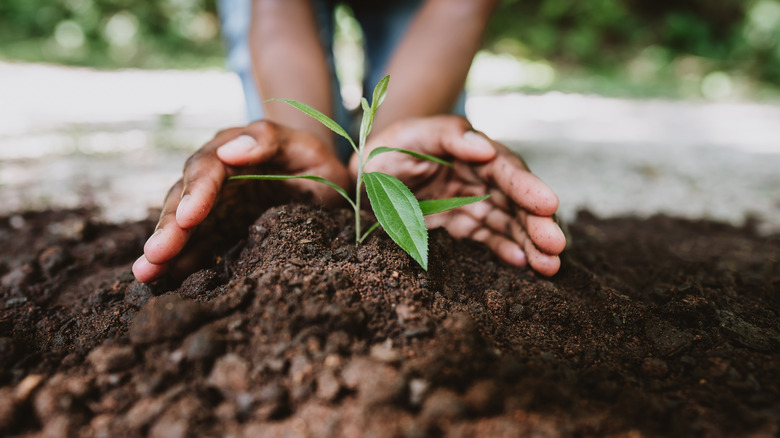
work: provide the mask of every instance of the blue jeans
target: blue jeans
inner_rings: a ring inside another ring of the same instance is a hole
[[[363,93],[369,100],[374,86],[385,74],[388,63],[396,47],[401,41],[421,5],[424,0],[401,0],[392,2],[355,2],[353,9],[356,18],[363,30],[365,42],[366,73],[363,82]],[[227,67],[235,72],[241,80],[245,96],[249,122],[263,118],[262,99],[255,85],[252,73],[252,66],[248,39],[251,16],[251,0],[218,0],[217,5],[221,23],[222,34],[227,50]],[[336,2],[323,0],[313,0],[320,37],[330,70],[334,106],[333,113],[338,123],[346,127],[351,126],[350,115],[341,102],[338,80],[335,73],[332,45],[333,41],[333,13]],[[465,115],[465,92],[461,94],[452,111],[456,114]],[[340,158],[346,162],[351,154],[351,149],[346,141],[338,146]]]

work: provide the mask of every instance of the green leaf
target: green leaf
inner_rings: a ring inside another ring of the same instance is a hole
[[[380,172],[370,172],[363,175],[367,193],[373,210],[379,222],[393,241],[403,249],[427,271],[428,258],[428,233],[418,201],[411,192],[401,181],[394,177]]]
[[[384,100],[386,95],[389,81],[389,75],[387,75],[376,85],[373,93],[372,102],[370,106],[365,98],[361,98],[361,105],[363,109],[363,113],[360,130],[359,144],[361,148],[365,145],[366,140],[371,131],[378,108]]]
[[[282,99],[274,98],[267,101],[279,101],[284,102],[292,106],[318,121],[325,126],[337,134],[347,139],[355,150],[357,150],[357,148],[350,136],[340,125],[324,114],[308,105],[291,99]]]
[[[383,146],[374,149],[370,152],[366,162],[370,161],[374,156],[384,153],[389,152],[398,152],[406,154],[422,160],[430,161],[450,167],[453,167],[452,163],[449,162],[432,155],[424,154],[400,148],[394,148]]]
[[[355,204],[346,191],[336,184],[324,178],[314,175],[305,175],[239,175],[230,177],[231,180],[249,179],[262,180],[270,180],[274,181],[296,179],[305,179],[315,181],[327,185],[335,190],[351,204],[354,209]]]
[[[380,105],[384,102],[387,92],[389,81],[389,75],[387,75],[379,81],[375,87],[373,92],[372,101],[372,109],[375,114]]]
[[[364,146],[367,138],[372,128],[373,122],[375,116],[375,112],[370,108],[366,109],[367,105],[367,102],[365,98],[362,98],[363,106],[364,111],[363,112],[360,129],[359,145]]]
[[[445,199],[420,201],[419,204],[423,215],[428,215],[443,212],[481,201],[490,197],[492,195],[482,195],[484,196],[461,197],[456,197]]]
[[[367,230],[365,232],[362,236],[360,240],[361,242],[365,240],[365,238],[378,228],[381,224],[378,222],[376,222]]]

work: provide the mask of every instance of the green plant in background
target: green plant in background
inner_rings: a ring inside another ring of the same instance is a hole
[[[366,140],[371,130],[376,114],[386,95],[389,79],[386,75],[375,87],[370,105],[364,97],[361,101],[363,114],[357,146],[347,132],[333,120],[310,106],[297,101],[286,99],[269,99],[285,102],[317,120],[337,134],[347,139],[357,155],[359,164],[354,199],[342,188],[327,179],[314,175],[247,175],[235,176],[230,179],[286,180],[298,178],[311,180],[325,184],[334,189],[349,202],[355,212],[355,237],[357,246],[363,242],[371,232],[381,225],[394,242],[404,250],[426,270],[428,265],[428,235],[423,216],[446,211],[486,199],[491,195],[468,197],[457,197],[439,200],[431,200],[419,201],[403,183],[395,177],[381,172],[364,172],[366,164],[378,155],[388,152],[398,152],[407,154],[419,159],[430,161],[447,166],[451,164],[436,157],[403,149],[383,146],[374,149],[364,158]],[[362,185],[366,185],[366,193],[378,222],[363,232],[360,218]]]
[[[150,2],[137,0],[1,0],[0,5],[0,57],[26,61],[41,61],[106,68],[140,67],[145,68],[216,68],[224,65],[224,52],[220,38],[216,7],[214,0],[167,0]]]

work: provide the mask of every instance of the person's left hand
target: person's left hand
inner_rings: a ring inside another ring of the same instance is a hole
[[[566,244],[566,238],[553,218],[558,206],[558,199],[551,189],[529,171],[525,163],[503,145],[474,130],[465,119],[455,116],[436,116],[400,121],[371,136],[367,142],[365,157],[371,149],[382,146],[401,148],[436,156],[452,162],[453,168],[417,159],[405,154],[392,152],[376,157],[366,167],[365,171],[380,171],[396,176],[406,184],[419,199],[441,199],[459,196],[493,195],[485,201],[426,217],[428,228],[443,227],[455,238],[468,238],[482,242],[507,263],[517,266],[529,264],[537,272],[546,276],[553,276],[560,268],[559,256]],[[359,162],[354,154],[349,167],[354,179]]]

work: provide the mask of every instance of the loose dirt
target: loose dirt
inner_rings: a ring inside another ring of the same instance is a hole
[[[271,208],[249,228],[248,236],[178,285],[160,283],[149,286],[135,282],[129,269],[154,225],[151,220],[121,224],[101,224],[91,210],[15,214],[0,219],[0,434],[5,436],[100,437],[254,437],[258,436],[373,437],[662,436],[775,436],[780,430],[780,236],[759,236],[750,222],[742,227],[664,217],[602,220],[582,212],[570,226],[572,239],[559,274],[549,279],[503,264],[479,243],[453,240],[444,230],[431,230],[430,270],[426,273],[379,231],[356,250],[348,211],[328,211],[295,204]]]

